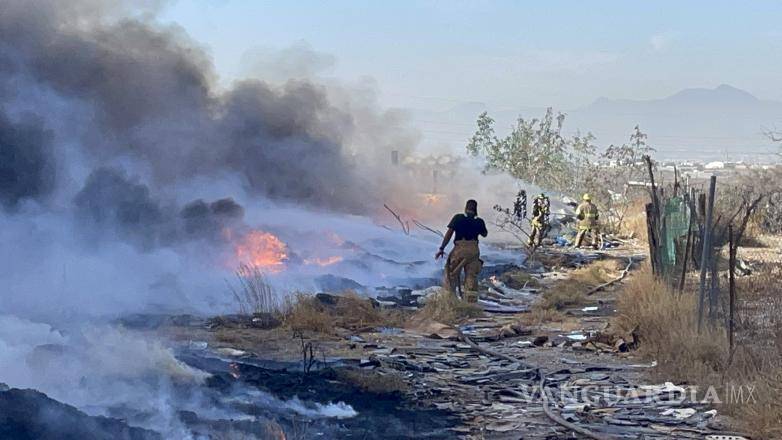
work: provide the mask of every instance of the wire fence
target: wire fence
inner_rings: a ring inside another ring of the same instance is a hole
[[[650,261],[654,274],[680,293],[698,295],[697,317],[699,330],[704,324],[725,326],[731,350],[736,345],[737,332],[741,331],[740,338],[763,336],[765,340],[775,342],[777,347],[782,347],[778,342],[782,338],[780,281],[782,276],[782,238],[778,235],[762,233],[762,220],[755,216],[765,197],[754,194],[718,194],[717,176],[712,176],[707,186],[690,187],[687,182],[681,182],[675,177],[672,185],[661,187],[656,186],[651,158],[646,157],[651,184],[650,200],[646,207]]]

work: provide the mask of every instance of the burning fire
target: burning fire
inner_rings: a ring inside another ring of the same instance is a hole
[[[278,273],[286,269],[286,266],[293,262],[299,261],[304,264],[323,267],[332,265],[343,261],[343,257],[338,255],[322,256],[314,255],[299,259],[295,257],[291,258],[291,252],[287,244],[271,233],[260,230],[253,230],[235,238],[232,230],[225,230],[224,234],[227,240],[234,242],[234,262],[242,263],[269,273]],[[333,233],[329,233],[326,238],[331,242],[344,243],[341,238]]]
[[[438,205],[442,200],[443,196],[442,194],[432,193],[424,193],[422,194],[425,205],[429,206],[432,205]]]
[[[253,230],[246,234],[241,241],[236,244],[234,249],[237,260],[252,266],[269,272],[276,273],[284,269],[285,263],[288,258],[288,246],[272,233],[257,230]]]

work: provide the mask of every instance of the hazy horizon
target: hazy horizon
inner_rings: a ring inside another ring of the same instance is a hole
[[[690,88],[716,88],[723,83],[748,92],[762,100],[782,101],[777,72],[782,68],[782,30],[775,19],[782,13],[782,4],[764,1],[746,7],[730,2],[656,2],[652,4],[629,4],[617,1],[594,3],[547,2],[543,4],[516,2],[451,2],[429,1],[372,2],[334,1],[326,5],[310,1],[290,3],[193,0],[164,4],[159,20],[180,27],[205,49],[213,61],[222,85],[248,76],[274,83],[293,78],[315,78],[324,83],[332,81],[363,93],[375,93],[381,106],[408,110],[412,116],[411,125],[422,133],[421,143],[425,150],[459,152],[472,130],[476,115],[431,119],[429,115],[475,106],[496,113],[508,112],[535,118],[547,106],[570,114],[589,106],[602,97],[612,100],[659,100]],[[655,120],[648,124],[650,139],[664,150],[695,149],[770,151],[772,144],[761,135],[762,128],[782,122],[782,111],[763,114],[756,126],[718,127],[718,134],[673,130]],[[565,128],[597,132],[599,144],[621,142],[633,127],[608,127],[601,119],[600,127],[581,126],[573,117]],[[510,125],[501,117],[500,129]]]

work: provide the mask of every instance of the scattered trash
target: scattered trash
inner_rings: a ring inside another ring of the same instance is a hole
[[[666,416],[672,416],[678,420],[681,420],[689,418],[696,414],[696,410],[692,408],[671,408],[662,412],[661,415]]]
[[[426,305],[427,301],[443,289],[439,286],[433,286],[425,289],[415,290],[411,290],[411,295],[415,300],[417,304],[422,305]]]
[[[733,435],[708,435],[704,438],[707,440],[750,440],[749,438],[741,436]]]
[[[402,333],[404,331],[400,328],[394,327],[379,327],[375,330],[381,334],[386,335],[397,335]]]

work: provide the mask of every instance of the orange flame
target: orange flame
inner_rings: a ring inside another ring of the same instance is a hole
[[[287,245],[274,235],[270,233],[257,230],[253,230],[246,234],[239,243],[235,245],[234,249],[237,260],[252,266],[274,273],[279,272],[284,269],[285,263],[288,258],[288,250]]]
[[[429,206],[430,205],[435,205],[439,204],[442,200],[443,196],[441,194],[431,193],[425,193],[423,194],[422,194],[425,205]]]

